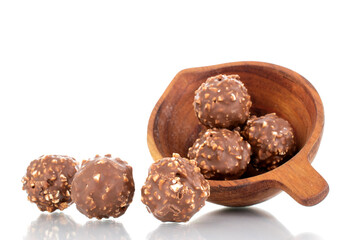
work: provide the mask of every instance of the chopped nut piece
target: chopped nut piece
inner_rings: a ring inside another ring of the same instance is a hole
[[[129,182],[129,180],[125,174],[123,177],[123,181],[125,182]]]
[[[93,178],[96,182],[99,182],[100,178],[100,174],[98,173],[94,175]]]
[[[66,176],[64,174],[60,174],[60,181],[62,182],[66,182],[67,180]]]
[[[165,180],[164,179],[160,179],[159,182],[159,189],[161,192],[162,188],[162,187],[165,182]]]
[[[158,180],[159,176],[159,174],[156,174],[152,176],[153,181],[156,182]]]
[[[181,187],[182,189],[183,185],[179,182],[176,183],[172,185],[170,185],[170,189],[175,192],[178,192]]]

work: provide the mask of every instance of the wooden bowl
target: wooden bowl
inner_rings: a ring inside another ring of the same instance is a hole
[[[186,158],[188,149],[196,139],[202,127],[195,115],[193,104],[194,92],[208,77],[220,74],[239,74],[251,97],[253,104],[251,112],[260,115],[267,113],[276,112],[279,116],[288,120],[294,128],[297,147],[298,151],[296,155],[279,167],[271,171],[252,177],[234,180],[209,180],[211,191],[208,201],[227,206],[246,206],[256,204],[271,198],[283,190],[299,203],[306,206],[311,206],[317,204],[325,198],[329,190],[328,184],[315,170],[311,165],[319,146],[323,132],[324,118],[323,106],[320,97],[314,88],[304,77],[293,71],[283,67],[267,63],[257,62],[236,62],[205,67],[201,67],[182,70],[175,77],[160,98],[153,110],[149,120],[147,138],[149,150],[154,160],[170,156],[175,152]]]

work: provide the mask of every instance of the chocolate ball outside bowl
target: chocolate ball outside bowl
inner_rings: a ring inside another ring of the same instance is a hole
[[[70,190],[73,178],[78,169],[77,161],[71,157],[63,155],[43,155],[31,162],[27,169],[26,175],[22,178],[23,188],[27,193],[29,201],[35,203],[40,210],[45,211],[52,212],[58,209],[63,210],[69,206],[72,202]]]
[[[237,131],[233,131],[226,129],[221,129],[213,128],[206,131],[194,142],[193,146],[189,148],[188,157],[195,160],[200,168],[202,173],[206,179],[221,180],[237,179],[245,172],[250,161],[251,149],[250,144],[243,139]]]
[[[210,187],[208,182],[200,172],[200,170],[196,165],[195,161],[180,157],[180,154],[175,154],[171,157],[164,158],[153,163],[149,169],[148,176],[141,190],[141,200],[147,207],[148,211],[152,213],[156,218],[164,222],[186,222],[197,212],[204,206],[206,200],[210,194]]]
[[[116,218],[124,214],[133,198],[135,188],[132,173],[132,167],[127,164],[127,162],[123,161],[119,158],[112,158],[110,154],[103,157],[96,155],[94,159],[84,161],[80,169],[73,179],[72,190],[72,198],[78,210],[89,218],[95,218],[99,219],[112,217]]]
[[[247,122],[242,133],[243,135],[248,141],[252,147],[254,155],[251,163],[255,168],[271,170],[277,167],[295,152],[296,148],[294,137],[294,132],[289,122],[284,119],[277,116],[276,113],[271,113],[260,117],[252,116]]]
[[[249,111],[252,104],[247,89],[241,81],[239,75],[227,75],[221,74],[209,78],[203,83],[200,86],[195,92],[194,103],[193,102],[196,115],[201,123],[211,128],[217,127],[218,128],[232,128],[242,124],[248,119],[250,113]]]

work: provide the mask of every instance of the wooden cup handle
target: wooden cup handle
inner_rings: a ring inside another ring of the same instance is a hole
[[[298,161],[294,161],[290,162],[281,166],[282,174],[275,174],[275,181],[277,186],[286,192],[294,199],[299,203],[305,206],[311,206],[315,205],[323,200],[327,195],[329,191],[329,187],[326,181],[311,165],[309,161],[302,159],[297,158]]]

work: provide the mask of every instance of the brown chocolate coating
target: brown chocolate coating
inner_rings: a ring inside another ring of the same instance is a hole
[[[134,193],[134,182],[132,174],[132,167],[127,164],[127,162],[123,161],[119,158],[112,158],[110,154],[103,157],[96,155],[95,158],[84,162],[73,180],[72,189],[72,198],[78,210],[89,218],[93,218],[94,217],[98,219],[113,217],[115,218],[123,215],[132,201]]]
[[[159,160],[152,164],[149,170],[147,179],[141,190],[142,195],[141,198],[142,202],[147,206],[148,211],[152,213],[156,218],[164,222],[186,222],[197,212],[204,206],[206,200],[210,194],[210,185],[200,172],[200,170],[196,165],[195,161],[180,157],[180,154],[173,154],[173,157],[165,158]]]
[[[244,84],[240,81],[240,77],[237,75],[219,75],[208,78],[195,92],[194,105],[195,113],[201,123],[211,128],[217,127],[220,128],[231,128],[242,124],[249,118],[249,110],[252,104],[250,97]]]
[[[250,162],[251,148],[250,144],[243,139],[237,131],[231,131],[227,129],[220,129],[212,128],[214,129],[209,129],[200,137],[194,142],[193,146],[189,148],[188,157],[195,160],[200,168],[202,173],[206,179],[211,179],[226,180],[239,178],[246,170],[247,166]]]
[[[280,165],[285,159],[289,157],[295,152],[296,148],[294,137],[293,129],[288,121],[279,117],[274,113],[259,117],[252,116],[248,121],[242,132],[243,135],[248,141],[252,147],[254,155],[251,163],[254,167],[269,170],[273,169]]]
[[[71,193],[70,189],[73,178],[78,169],[78,166],[74,158],[63,155],[43,155],[31,162],[27,169],[26,175],[22,178],[23,188],[28,194],[28,200],[36,204],[41,211],[53,212],[57,209],[63,210],[71,204]]]

